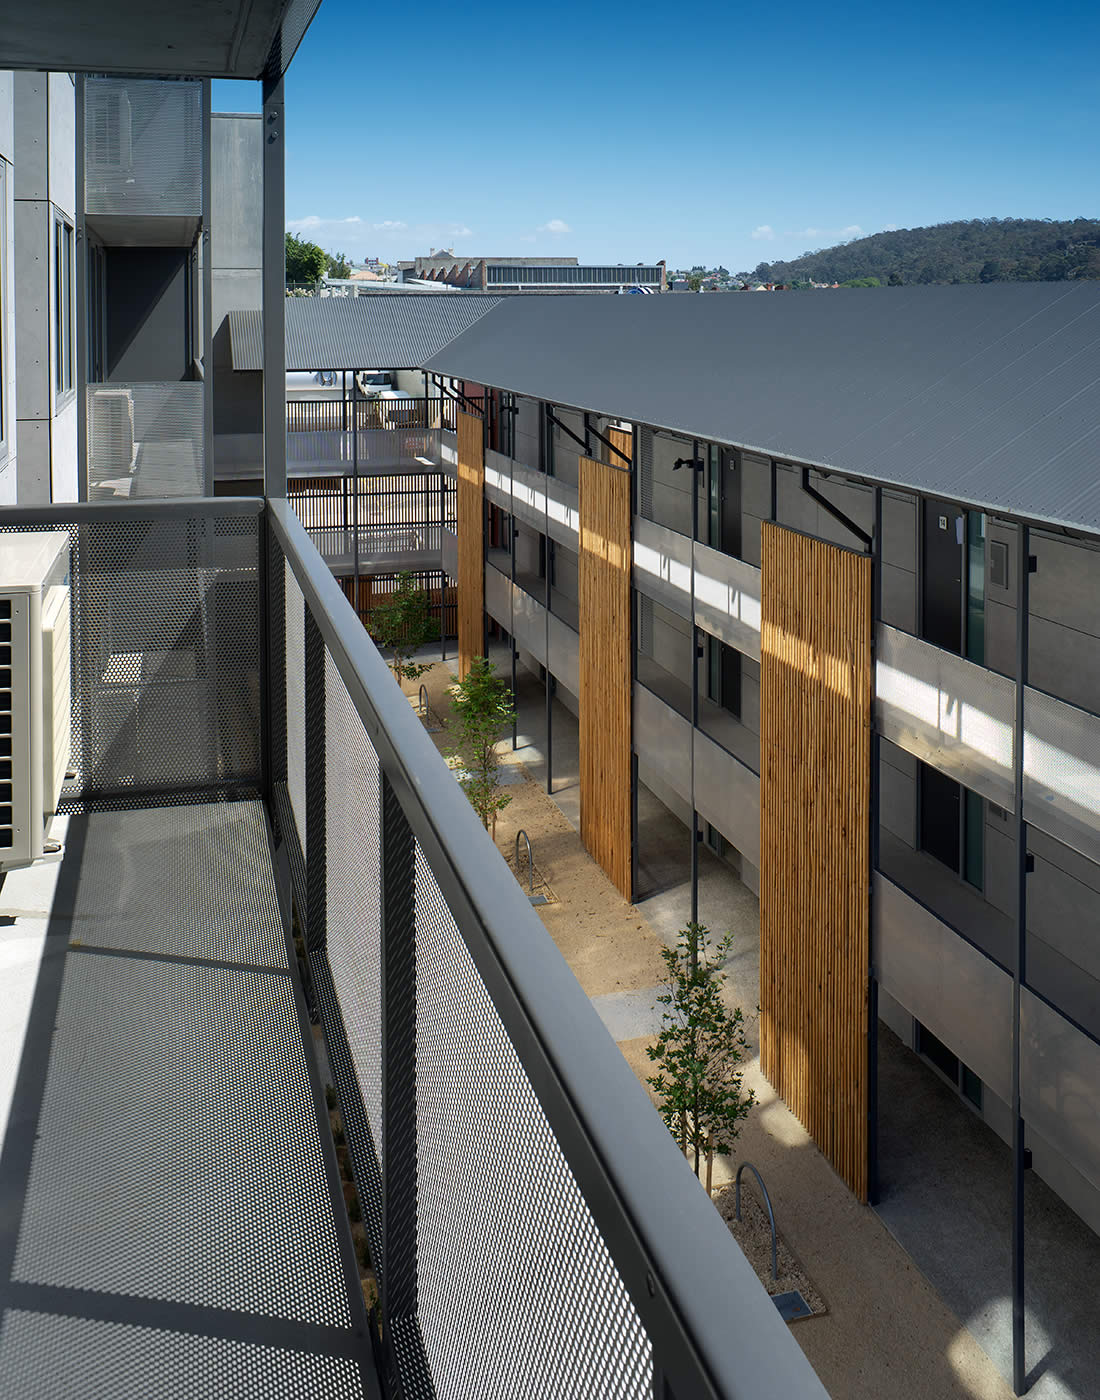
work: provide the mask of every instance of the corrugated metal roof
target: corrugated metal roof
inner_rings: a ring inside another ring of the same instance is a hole
[[[463,293],[445,296],[432,294],[391,296],[287,298],[286,304],[286,370],[405,369],[418,367],[500,303],[499,297]],[[230,337],[234,370],[259,370],[263,369],[262,318],[259,310],[229,311]]]
[[[1074,528],[1100,532],[1100,283],[1039,283],[699,296],[509,298],[425,361],[429,370],[698,437]]]

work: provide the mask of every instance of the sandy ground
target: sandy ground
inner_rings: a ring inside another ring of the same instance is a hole
[[[811,1287],[825,1299],[828,1311],[791,1329],[831,1395],[841,1400],[1010,1400],[1011,1390],[987,1356],[871,1210],[857,1202],[759,1071],[756,1055],[746,1065],[745,1082],[755,1090],[757,1102],[746,1121],[733,1157],[715,1162],[714,1192],[730,1181],[738,1160],[754,1161],[767,1182],[779,1228]],[[506,789],[514,799],[497,820],[496,844],[508,852],[520,827],[530,832],[536,864],[560,901],[536,909],[585,992],[595,1000],[636,997],[643,1010],[663,976],[660,937],[638,908],[627,903],[586,853],[573,826],[539,784],[526,779]],[[651,1033],[616,1038],[622,1053],[642,1083],[653,1068],[644,1051],[653,1039]],[[437,662],[424,678],[434,711],[446,716],[446,691],[455,679],[447,666]],[[749,976],[730,969],[755,1051],[755,996],[750,987],[752,958],[746,958]],[[504,762],[523,762],[505,746]],[[446,747],[447,734],[432,734],[439,748]]]

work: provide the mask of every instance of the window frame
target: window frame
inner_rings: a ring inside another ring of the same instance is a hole
[[[54,343],[53,368],[53,388],[55,412],[75,395],[75,229],[73,223],[61,213],[55,213],[53,247],[53,329]]]

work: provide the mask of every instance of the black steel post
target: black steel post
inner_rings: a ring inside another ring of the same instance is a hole
[[[388,776],[381,774],[382,897],[381,901],[382,1127],[384,1172],[381,1304],[384,1331],[391,1338],[396,1330],[413,1330],[418,1308],[417,1120],[416,1055],[417,1039],[416,1004],[417,971],[415,923],[415,840]]]
[[[544,656],[546,740],[546,789],[548,796],[553,794],[552,737],[553,724],[552,711],[553,695],[549,648],[549,623],[552,601],[551,579],[553,555],[553,544],[549,531],[549,501],[548,482],[553,466],[553,455],[550,447],[552,440],[553,424],[551,420],[546,423],[547,447],[544,480]]]
[[[698,632],[694,618],[695,588],[695,544],[698,538],[698,505],[699,445],[697,440],[693,440],[691,469],[692,487],[692,537],[691,548],[689,633],[691,641],[691,743],[690,766],[691,806],[691,864],[690,919],[693,924],[698,922],[699,844],[700,840],[699,819],[695,804],[695,738],[699,720],[699,655]],[[694,944],[691,961],[695,960]]]
[[[359,415],[358,410],[358,384],[357,377],[353,372],[352,381],[352,425],[351,434],[352,438],[353,494],[352,500],[354,609],[358,618],[362,620],[360,610],[360,569],[359,565],[360,543],[358,452]]]
[[[870,743],[870,781],[869,844],[870,888],[868,892],[869,939],[867,1055],[868,1059],[868,1198],[871,1205],[878,1201],[878,985],[874,954],[874,880],[879,858],[880,816],[880,738],[873,713]],[[881,615],[882,589],[882,490],[875,486],[873,493],[871,645],[873,677],[877,630]]]
[[[515,606],[516,566],[516,518],[514,512],[514,470],[515,462],[513,457],[510,464],[509,503],[511,508],[509,516],[510,581],[509,604],[509,635],[511,658],[511,681],[513,710],[512,733],[512,751],[518,750],[517,662],[517,652],[514,622]]]
[[[1012,1225],[1012,1328],[1013,1386],[1016,1396],[1027,1390],[1025,1343],[1025,1175],[1026,1165],[1025,1130],[1021,1101],[1021,1010],[1022,988],[1026,975],[1027,913],[1027,828],[1023,807],[1023,786],[1025,726],[1025,695],[1028,671],[1029,621],[1030,531],[1023,523],[1017,525],[1016,650],[1016,683],[1013,752],[1017,882],[1015,915],[1016,947],[1013,982],[1012,1070],[1013,1174]]]

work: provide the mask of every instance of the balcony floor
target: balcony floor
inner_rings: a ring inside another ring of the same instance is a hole
[[[69,818],[61,861],[10,874],[0,890],[0,957],[5,984],[0,1031],[0,1127],[8,1118],[0,1169],[0,1393],[26,1400],[66,1397],[375,1396],[364,1308],[303,1007],[277,902],[263,805],[244,802],[105,812]]]

